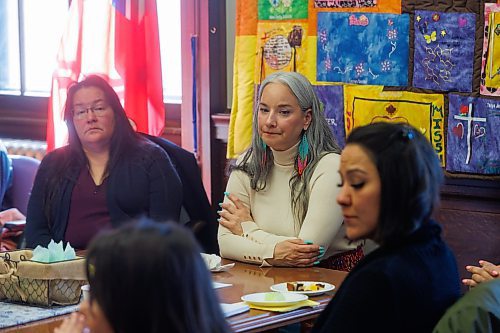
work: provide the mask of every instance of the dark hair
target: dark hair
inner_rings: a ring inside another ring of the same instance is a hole
[[[171,223],[154,223],[148,220],[143,220],[134,225],[129,225],[98,236],[90,245],[87,257],[87,274],[91,289],[91,302],[96,300],[104,313],[114,331],[118,333],[137,332],[149,332],[153,333],[168,332],[196,332],[201,333],[230,332],[213,289],[210,274],[200,254],[200,248],[189,231],[178,225]]]
[[[100,89],[104,94],[106,99],[106,103],[110,106],[113,111],[115,121],[115,125],[110,144],[110,157],[106,171],[110,171],[117,162],[119,158],[126,150],[131,145],[135,145],[137,141],[141,140],[139,136],[133,129],[117,94],[105,79],[97,75],[90,75],[81,81],[74,84],[69,87],[64,109],[64,119],[68,128],[68,142],[71,150],[80,157],[84,157],[82,146],[74,125],[73,112],[74,95],[82,88],[94,87]]]
[[[419,131],[411,126],[403,124],[394,124],[381,122],[361,127],[355,128],[347,138],[346,145],[353,144],[359,145],[366,151],[377,168],[381,183],[381,194],[379,223],[374,235],[373,240],[382,245],[396,241],[418,229],[423,224],[429,221],[435,207],[439,202],[439,192],[443,179],[443,174],[438,157],[430,143]]]
[[[100,89],[104,93],[107,103],[113,111],[115,122],[114,130],[111,138],[110,145],[109,160],[104,174],[108,174],[119,162],[121,157],[127,154],[131,147],[136,147],[147,143],[148,142],[135,132],[131,125],[118,96],[109,83],[103,78],[97,75],[89,75],[80,82],[76,82],[68,88],[67,97],[64,108],[64,117],[68,130],[68,152],[54,170],[51,171],[48,177],[46,189],[46,195],[44,198],[44,213],[50,225],[51,221],[52,201],[61,189],[60,184],[64,180],[61,176],[65,170],[70,169],[78,168],[88,163],[88,161],[75,128],[73,116],[73,106],[75,93],[83,88],[94,87]]]

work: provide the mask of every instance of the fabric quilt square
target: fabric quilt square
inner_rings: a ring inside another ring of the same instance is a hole
[[[444,127],[444,96],[441,94],[426,94],[401,91],[384,91],[382,86],[354,86],[349,85],[344,87],[344,105],[346,135],[348,135],[353,128],[377,122],[393,122],[409,124],[420,130],[423,135],[431,142],[440,159],[442,165],[445,166]]]
[[[302,19],[307,19],[308,15],[308,0],[258,0],[258,16],[259,20],[279,20]]]
[[[418,10],[414,16],[415,36],[413,86],[421,88],[444,91],[472,92],[472,81],[475,37],[475,15],[471,13],[448,13]]]
[[[358,8],[375,7],[377,4],[377,0],[314,0],[314,4],[316,8],[351,8],[355,9]]]
[[[500,101],[491,99],[462,96],[450,93],[449,98],[448,131],[447,134],[447,165],[446,169],[451,172],[458,172],[491,175],[496,174],[500,174],[500,133],[498,130],[500,127]]]
[[[331,85],[327,86],[313,86],[320,100],[323,104],[325,117],[340,148],[344,148],[345,144],[344,108],[343,86],[339,85]]]
[[[483,49],[482,60],[482,69],[481,76],[480,93],[483,95],[500,96],[500,4],[489,3],[485,4],[484,19],[485,24],[484,29]]]
[[[390,13],[401,14],[401,0],[313,0],[313,7],[317,9],[328,10],[340,12],[367,12]]]
[[[268,75],[276,71],[295,71],[302,72],[306,61],[307,37],[307,23],[293,23],[282,21],[259,21],[257,28],[257,56],[255,60],[256,67],[255,70],[255,83],[260,83]]]
[[[317,16],[317,82],[339,82],[395,86],[404,86],[408,85],[409,25],[409,15],[349,13],[319,12]]]

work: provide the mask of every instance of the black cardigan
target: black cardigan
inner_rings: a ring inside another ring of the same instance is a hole
[[[156,137],[141,133],[145,137],[157,144],[165,150],[170,157],[181,179],[184,194],[182,204],[188,215],[190,220],[187,225],[193,232],[197,240],[205,253],[210,253],[219,254],[219,249],[217,239],[218,224],[217,219],[212,209],[203,185],[200,170],[195,157],[192,153],[161,137]]]
[[[406,332],[424,333],[430,332],[449,306],[454,303],[460,294],[460,283],[454,255],[440,237],[441,228],[433,221],[419,229],[410,236],[391,246],[381,247],[368,255],[351,271],[330,303],[320,316],[312,332]]]
[[[157,221],[178,221],[180,213],[182,198],[182,185],[179,177],[168,155],[156,144],[145,141],[136,147],[131,147],[110,172],[108,182],[106,197],[112,226],[116,228],[132,219],[146,216]],[[66,146],[53,151],[44,158],[41,164],[36,177],[28,206],[27,221],[25,232],[27,247],[46,246],[52,238],[57,242],[64,239],[67,226],[73,188],[80,172],[85,165],[76,165],[63,171],[60,190],[52,201],[52,206],[50,220],[45,216],[44,207],[48,177],[57,165],[62,162],[65,157],[69,152],[70,147]]]

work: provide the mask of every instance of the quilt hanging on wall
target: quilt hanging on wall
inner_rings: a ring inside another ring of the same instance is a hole
[[[500,96],[500,4],[486,3],[484,13],[485,17],[482,62],[480,93],[483,95]]]
[[[500,128],[500,100],[462,96],[454,94],[449,94],[449,106],[447,140],[447,163],[446,170],[453,172],[461,172],[481,174],[500,174],[500,133],[498,129]]]
[[[276,0],[259,0],[258,5],[258,20],[278,20],[301,19],[307,19],[308,15],[308,1],[296,1],[290,0],[286,1]]]
[[[266,76],[276,71],[293,71],[304,72],[307,65],[307,56],[306,52],[307,48],[307,23],[291,23],[283,21],[263,21],[258,23],[257,28],[257,50],[256,65],[254,82],[260,84]]]
[[[236,0],[235,50],[233,72],[233,98],[228,135],[227,158],[235,158],[249,146],[251,139],[251,131],[252,115],[254,107],[254,87],[258,85],[264,77],[275,71],[289,71],[294,70],[305,75],[313,84],[317,84],[316,78],[317,44],[317,15],[321,12],[331,13],[336,12],[353,12],[395,14],[401,14],[401,0],[386,0],[382,1],[360,0],[336,0],[332,1],[308,0]],[[385,84],[390,84],[390,80],[383,80],[391,75],[383,73],[378,82]],[[408,66],[406,57],[404,66]],[[399,33],[398,37],[405,36]],[[397,75],[393,75],[393,81]],[[401,80],[408,82],[406,78]]]
[[[473,60],[475,36],[475,15],[471,13],[448,13],[429,11],[416,11],[414,17],[415,39],[413,86],[417,87],[441,91],[472,92],[472,87]]]
[[[317,16],[317,82],[344,82],[348,83],[399,86],[408,86],[409,38],[409,15],[344,13],[320,12]]]
[[[370,12],[391,13],[395,13],[397,14],[401,13],[401,0],[313,0],[314,7],[320,9],[328,9],[338,11],[361,12]]]
[[[344,113],[343,111],[344,107],[343,86],[339,85],[333,86],[314,86],[315,91],[323,105],[326,119],[338,144],[342,149],[345,145],[345,136]]]
[[[366,86],[350,85],[344,87],[344,117],[346,134],[348,135],[353,128],[377,122],[397,122],[410,124],[421,131],[421,132],[432,144],[440,159],[442,165],[445,166],[444,127],[444,96],[440,94],[425,94],[400,91],[383,91],[383,86]]]

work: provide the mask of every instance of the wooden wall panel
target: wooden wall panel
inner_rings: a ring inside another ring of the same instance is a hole
[[[484,259],[489,261],[500,262],[500,215],[496,214],[480,212],[469,212],[453,210],[441,210],[438,215],[438,219],[443,226],[443,233],[444,237],[448,243],[454,250],[456,254],[458,262],[463,266],[477,263],[478,259]]]

